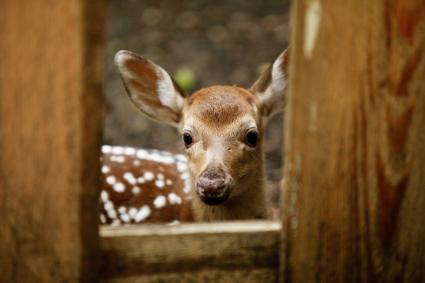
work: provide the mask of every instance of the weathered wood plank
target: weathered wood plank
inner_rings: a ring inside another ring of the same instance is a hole
[[[285,187],[282,254],[283,264],[282,281],[289,282],[425,282],[425,141],[425,2],[421,0],[404,1],[382,0],[373,1],[359,0],[343,1],[311,0],[307,1],[295,1],[292,12],[293,26],[291,45],[289,100],[286,124],[286,138]]]
[[[72,282],[83,281],[92,282],[94,255],[98,246],[98,219],[97,200],[101,115],[102,40],[103,36],[103,1],[25,1],[1,0],[0,5],[1,14],[0,21],[0,174],[0,282]]]
[[[218,282],[275,282],[277,278],[278,255],[280,223],[271,221],[248,221],[244,222],[212,223],[187,224],[167,227],[152,225],[145,225],[130,227],[101,227],[101,238],[102,264],[101,273],[103,280],[113,282],[179,282],[199,282],[206,279]]]
[[[106,279],[101,282],[116,283],[155,283],[159,282],[164,283],[179,283],[183,282],[192,283],[204,282],[243,283],[260,283],[258,282],[272,283],[277,281],[276,277],[277,273],[275,269],[269,268],[253,268],[225,270],[213,268],[179,272],[144,274]]]

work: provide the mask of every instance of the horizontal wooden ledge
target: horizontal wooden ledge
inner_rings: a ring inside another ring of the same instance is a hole
[[[242,274],[244,278],[250,278],[250,273],[253,280],[259,276],[270,279],[275,278],[278,264],[279,239],[281,226],[279,222],[273,221],[241,221],[237,222],[197,223],[170,226],[162,225],[142,225],[122,227],[101,227],[100,231],[102,256],[101,277],[116,282],[118,278],[135,280],[135,278],[143,278],[145,282],[182,277],[195,280],[201,275],[203,279],[207,273],[209,277],[224,275],[236,278]]]

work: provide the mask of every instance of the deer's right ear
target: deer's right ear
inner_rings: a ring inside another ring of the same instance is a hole
[[[158,121],[177,126],[181,120],[185,94],[181,90],[166,71],[151,61],[129,51],[120,50],[115,56],[115,62],[121,75],[122,80],[129,96],[136,106],[149,117]]]

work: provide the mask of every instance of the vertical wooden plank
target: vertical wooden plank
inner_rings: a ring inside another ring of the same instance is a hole
[[[79,281],[92,282],[98,249],[97,198],[100,138],[102,57],[101,52],[103,33],[103,1],[50,1],[46,0],[32,1],[1,0],[0,5],[1,14],[0,21],[0,191],[0,273],[2,282],[74,282]]]
[[[286,127],[285,197],[282,204],[284,208],[281,281],[288,282],[425,282],[425,53],[425,1],[378,0],[374,1],[358,0],[342,1],[320,0],[295,0],[292,12],[293,28],[291,44],[289,99]]]

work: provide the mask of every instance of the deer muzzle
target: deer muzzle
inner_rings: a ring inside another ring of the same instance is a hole
[[[224,202],[228,198],[230,194],[229,183],[230,183],[226,177],[226,173],[220,168],[211,167],[204,170],[201,174],[198,180],[197,185],[197,193],[203,202],[208,205],[218,205]]]

